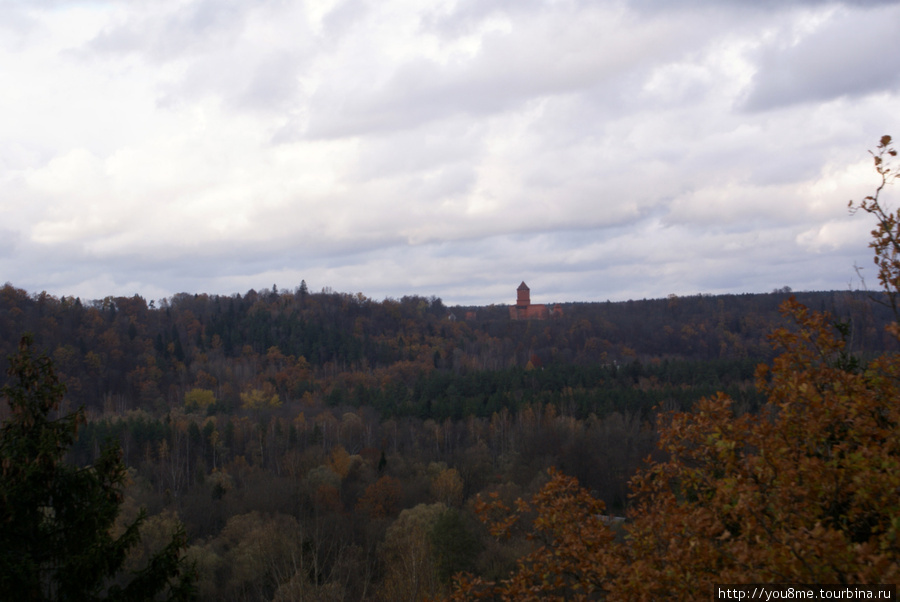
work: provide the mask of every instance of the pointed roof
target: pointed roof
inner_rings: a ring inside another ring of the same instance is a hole
[[[518,290],[530,290],[528,286],[526,285],[524,281],[522,281],[522,282],[517,289]]]

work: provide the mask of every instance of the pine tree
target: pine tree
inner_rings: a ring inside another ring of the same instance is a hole
[[[132,575],[120,574],[129,551],[139,542],[144,511],[116,538],[111,531],[122,504],[126,470],[118,444],[107,444],[93,466],[79,467],[65,462],[65,454],[76,439],[78,426],[86,421],[82,410],[53,419],[66,390],[55,373],[50,359],[45,355],[35,355],[31,335],[22,337],[18,352],[8,358],[10,383],[2,388],[10,412],[0,431],[0,600],[188,600],[194,598],[193,573],[180,556],[187,543],[183,528],[175,532],[167,546],[151,558],[146,568]]]

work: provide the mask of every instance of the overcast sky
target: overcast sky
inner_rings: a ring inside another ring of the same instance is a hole
[[[153,300],[180,292],[235,293],[264,288],[292,289],[305,279],[310,289],[360,293],[377,300],[411,294],[441,297],[448,304],[512,303],[521,280],[530,285],[534,302],[626,300],[675,294],[765,292],[787,285],[798,291],[859,288],[854,264],[876,285],[867,243],[872,224],[865,215],[849,216],[846,201],[870,194],[876,182],[868,153],[885,133],[900,137],[900,5],[895,1],[680,0],[374,0],[370,1],[132,0],[128,1],[0,0],[0,278],[28,291],[95,298],[136,293]]]

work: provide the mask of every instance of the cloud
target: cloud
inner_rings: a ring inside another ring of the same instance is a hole
[[[5,228],[0,228],[0,259],[4,259],[13,257],[17,247],[21,238],[21,234],[18,231]]]
[[[111,22],[100,30],[86,46],[85,50],[101,54],[117,55],[133,53],[142,55],[157,62],[181,61],[186,56],[210,54],[227,49],[238,41],[245,28],[249,15],[257,5],[229,0],[201,0],[193,2],[181,3],[163,1],[156,3],[137,3],[112,13]]]
[[[900,72],[885,65],[900,52],[900,5],[893,4],[867,11],[851,11],[847,8],[835,9],[826,16],[807,24],[808,31],[786,30],[763,43],[759,50],[758,69],[745,104],[746,109],[752,111],[769,110],[800,103],[823,102],[845,97],[854,98],[879,92],[896,91],[900,88]]]

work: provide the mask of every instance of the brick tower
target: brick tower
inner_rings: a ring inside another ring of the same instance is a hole
[[[530,305],[530,290],[528,286],[523,281],[517,289],[517,298],[516,307],[520,309],[527,309]]]

